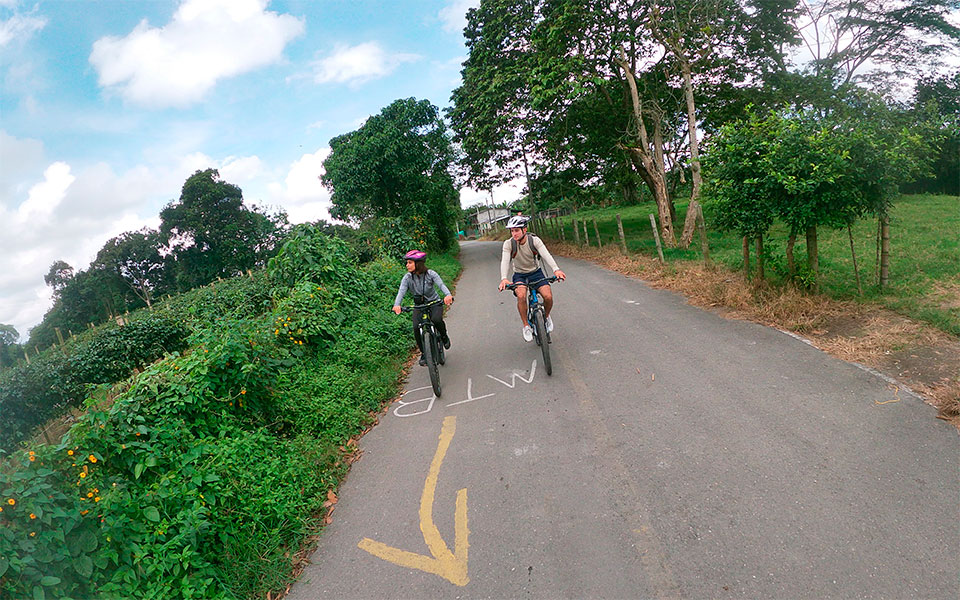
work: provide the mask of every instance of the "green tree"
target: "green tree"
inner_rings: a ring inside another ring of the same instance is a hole
[[[178,286],[182,290],[206,284],[220,277],[232,277],[264,262],[275,250],[279,232],[286,221],[285,214],[271,215],[258,208],[250,209],[243,204],[242,190],[237,186],[223,181],[215,168],[195,172],[184,184],[179,200],[168,204],[160,213],[161,222],[160,237],[162,244],[171,251],[167,266],[174,271]]]
[[[914,193],[922,191],[960,196],[960,69],[948,75],[927,77],[918,82],[915,90],[913,106],[911,110],[915,122],[928,123],[932,121],[936,128],[937,143],[931,172],[906,188]]]
[[[454,224],[458,195],[451,172],[454,159],[454,151],[438,109],[428,101],[409,98],[394,101],[377,115],[371,116],[358,130],[333,138],[330,143],[331,153],[324,162],[323,182],[332,192],[332,217],[357,223],[373,218],[399,218],[417,235],[413,241],[439,251],[448,248],[455,242]]]
[[[162,282],[164,274],[164,260],[160,253],[160,232],[147,228],[134,232],[126,232],[108,241],[98,253],[91,267],[114,275],[127,286],[146,306],[151,307],[154,292]]]
[[[63,290],[73,278],[75,274],[72,266],[62,260],[57,260],[51,266],[44,278],[45,283],[52,288],[55,297],[59,297]]]
[[[951,22],[949,14],[960,9],[958,0],[906,0],[895,2],[887,0],[814,0],[803,4],[809,25],[799,31],[812,58],[811,71],[815,76],[829,79],[840,85],[862,81],[881,86],[941,65],[943,58],[960,47],[960,28]]]
[[[20,335],[13,325],[5,324],[0,324],[0,367],[8,367],[14,364],[17,359],[17,354],[20,348],[18,342]]]
[[[711,180],[707,194],[713,204],[720,228],[736,230],[745,237],[758,237],[765,234],[776,218],[789,228],[788,261],[792,261],[792,244],[797,234],[806,234],[809,271],[816,277],[819,266],[817,251],[817,227],[845,227],[867,214],[885,216],[898,191],[898,183],[916,173],[927,149],[920,136],[905,129],[891,130],[876,124],[883,119],[855,118],[840,113],[824,118],[814,110],[800,112],[785,111],[750,115],[748,119],[725,125],[709,146],[709,169]]]

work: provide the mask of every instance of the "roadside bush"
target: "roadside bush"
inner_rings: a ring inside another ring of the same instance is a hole
[[[88,385],[116,382],[128,377],[134,369],[141,369],[169,352],[181,350],[186,346],[187,328],[169,316],[146,313],[122,327],[113,326],[104,329],[96,336],[85,336],[82,340],[66,344],[63,348],[47,351],[29,364],[21,364],[10,371],[0,385],[0,418],[6,424],[0,432],[0,448],[8,451],[30,434],[35,427],[60,414],[70,406],[79,406],[85,397]]]
[[[307,264],[297,271],[328,276],[319,280],[301,277],[285,293],[277,286],[278,309],[253,312],[264,296],[238,290],[234,309],[208,308],[181,299],[178,305],[197,309],[177,323],[196,323],[186,348],[148,366],[108,408],[89,410],[58,445],[19,451],[0,464],[0,592],[2,598],[253,598],[283,587],[289,581],[292,552],[315,526],[328,490],[335,488],[347,469],[343,446],[375,419],[375,412],[395,391],[399,369],[412,343],[409,320],[387,310],[402,271],[388,264],[362,269],[347,261],[334,275],[316,264],[336,264],[341,247],[320,242],[315,247],[328,248],[334,256],[307,256],[292,248]],[[277,318],[294,309],[303,315],[328,305],[344,312],[335,320],[301,323],[324,334],[304,335],[296,345],[276,333]]]

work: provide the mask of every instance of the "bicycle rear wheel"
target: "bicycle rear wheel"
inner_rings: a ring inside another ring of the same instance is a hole
[[[437,341],[435,335],[432,331],[425,330],[423,337],[423,350],[425,359],[429,373],[433,390],[438,399],[441,395],[441,387],[438,364],[437,363]]]
[[[541,350],[545,369],[548,376],[552,374],[552,367],[550,355],[549,343],[547,337],[543,310],[537,309],[534,316],[536,333]]]

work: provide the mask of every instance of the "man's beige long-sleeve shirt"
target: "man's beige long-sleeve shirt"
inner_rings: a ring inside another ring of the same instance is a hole
[[[525,273],[532,272],[539,268],[531,246],[531,242],[535,247],[542,260],[551,269],[545,276],[551,276],[559,267],[541,239],[537,236],[527,235],[525,243],[518,243],[517,255],[512,259],[514,272]],[[503,245],[501,263],[501,279],[509,279],[512,245],[512,238],[506,240]]]

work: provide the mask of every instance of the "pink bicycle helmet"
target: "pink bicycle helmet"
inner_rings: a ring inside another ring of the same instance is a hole
[[[420,250],[411,250],[405,254],[404,259],[407,260],[420,261],[426,259],[426,253]]]

